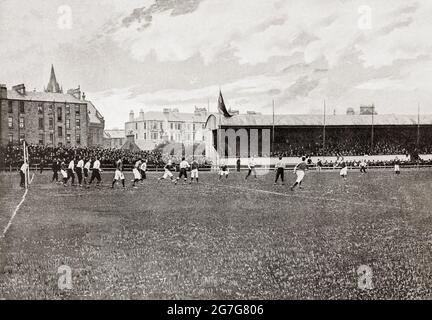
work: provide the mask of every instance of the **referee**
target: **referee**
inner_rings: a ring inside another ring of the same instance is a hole
[[[284,180],[284,175],[285,165],[282,160],[282,158],[280,155],[279,159],[275,165],[276,176],[274,184],[276,186],[280,176],[282,183],[282,185],[285,185]]]

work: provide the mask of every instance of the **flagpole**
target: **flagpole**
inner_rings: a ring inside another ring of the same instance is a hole
[[[323,160],[325,157],[326,139],[326,102],[324,99],[324,103],[323,120]]]
[[[271,153],[273,153],[275,152],[274,148],[275,132],[275,101],[273,98],[273,106],[272,111],[273,115],[272,124],[272,148]]]
[[[218,111],[219,117],[218,134],[218,147],[217,145],[218,153],[218,166],[220,166],[221,156],[221,122],[221,113],[219,109]],[[220,95],[218,99],[222,96],[221,89],[221,88],[219,85]]]
[[[192,146],[193,158],[193,162],[194,160],[194,152],[195,136],[195,121],[194,123],[195,112],[192,117]],[[195,108],[196,110],[196,105]]]
[[[420,103],[418,103],[418,111],[417,128],[417,141],[416,146],[417,144],[417,149],[419,149],[420,133]]]
[[[374,153],[373,152],[374,136],[374,111],[375,107],[373,103],[372,106],[372,118],[371,135],[371,141],[370,154]]]

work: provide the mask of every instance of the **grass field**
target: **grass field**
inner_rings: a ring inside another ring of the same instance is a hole
[[[346,182],[341,180],[337,171],[324,173],[308,172],[302,190],[290,191],[288,186],[273,186],[273,173],[245,183],[243,173],[231,175],[227,181],[218,182],[215,174],[202,172],[200,185],[174,185],[166,181],[156,182],[156,173],[150,173],[147,181],[137,189],[130,188],[131,172],[127,173],[129,189],[110,190],[111,173],[103,174],[105,185],[100,189],[67,188],[50,182],[50,173],[36,174],[25,199],[1,242],[0,265],[0,298],[13,299],[112,299],[313,299],[432,298],[432,171],[414,171],[405,171],[398,177],[391,171],[370,171],[366,176],[351,171]],[[0,233],[4,230],[24,192],[18,185],[18,175],[2,174],[0,178]],[[73,289],[63,291],[58,288],[58,268],[61,264],[72,268]],[[357,270],[362,264],[371,267],[373,289],[359,289]],[[287,177],[292,182],[294,176],[288,172]]]

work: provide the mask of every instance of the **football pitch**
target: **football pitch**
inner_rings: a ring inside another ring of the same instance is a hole
[[[399,177],[390,170],[370,170],[366,175],[350,171],[347,182],[342,180],[337,172],[307,172],[303,189],[291,192],[289,186],[295,178],[292,172],[286,172],[287,186],[273,186],[274,173],[245,181],[245,172],[235,173],[219,182],[215,173],[200,173],[200,184],[175,185],[167,181],[156,182],[161,173],[149,173],[147,180],[136,189],[131,188],[132,172],[126,172],[128,189],[124,190],[118,184],[115,190],[110,189],[113,173],[103,173],[104,185],[100,188],[65,187],[50,183],[51,173],[36,173],[27,195],[18,185],[18,174],[0,174],[0,298],[11,299],[372,299],[415,299],[432,297],[432,170],[403,171]],[[71,289],[59,288],[60,266],[70,267],[72,278]]]

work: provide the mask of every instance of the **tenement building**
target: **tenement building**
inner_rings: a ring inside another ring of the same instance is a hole
[[[5,84],[0,85],[0,145],[23,143],[24,139],[28,144],[38,144],[52,146],[84,146],[103,145],[104,119],[93,104],[85,99],[85,94],[81,92],[80,88],[71,90],[66,94],[56,80],[54,69],[52,66],[50,80],[45,92],[27,91],[24,84],[14,86],[9,90]]]

